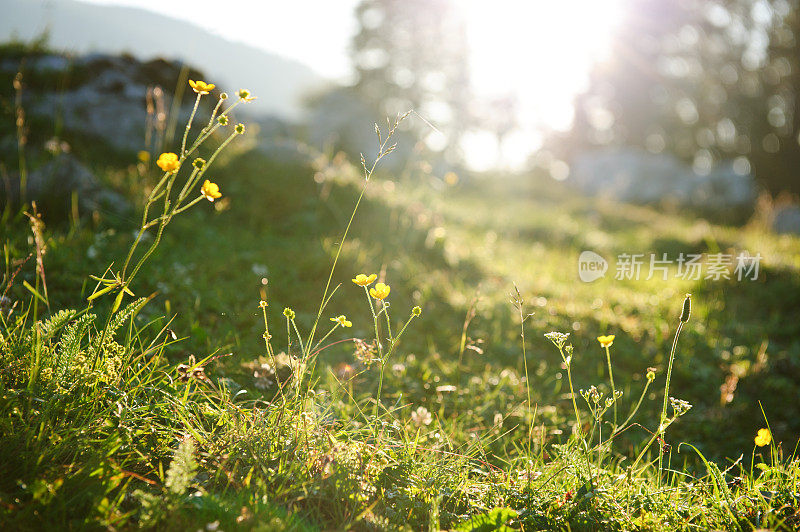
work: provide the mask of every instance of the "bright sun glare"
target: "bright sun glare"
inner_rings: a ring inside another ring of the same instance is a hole
[[[611,34],[622,16],[621,0],[465,0],[457,5],[463,6],[470,45],[470,59],[474,87],[478,95],[490,98],[512,94],[518,98],[520,131],[510,136],[504,146],[502,158],[506,165],[519,166],[540,141],[541,128],[568,128],[572,118],[572,100],[585,87],[592,63],[608,54]],[[489,133],[475,133],[465,138],[465,150],[473,167],[485,169],[498,161],[498,147]]]

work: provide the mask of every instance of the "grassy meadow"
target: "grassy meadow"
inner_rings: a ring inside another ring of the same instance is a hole
[[[0,344],[0,521],[7,530],[35,530],[59,525],[69,529],[260,530],[791,530],[800,525],[800,463],[795,452],[800,425],[794,404],[800,390],[800,238],[769,233],[763,221],[767,205],[745,226],[722,225],[690,213],[583,197],[546,175],[437,175],[420,155],[393,174],[382,169],[377,146],[362,165],[338,153],[309,152],[301,162],[278,162],[261,152],[258,132],[213,119],[192,127],[187,144],[209,133],[195,154],[181,149],[180,137],[169,148],[182,162],[177,174],[149,159],[70,139],[98,177],[133,202],[137,215],[45,218],[46,227],[8,208],[0,225],[4,265]],[[593,284],[578,281],[577,256],[587,248],[611,259],[622,253],[762,253],[759,280],[615,280],[613,269]],[[123,267],[146,208],[156,223],[143,233],[130,265],[142,258],[165,220],[163,236],[133,278]],[[664,392],[670,365],[669,395],[688,402],[665,409]],[[187,211],[177,212],[179,189],[188,178]],[[214,190],[201,185],[206,178],[218,184],[223,197],[205,201]],[[247,95],[232,94],[218,109],[245,102]],[[391,286],[388,297],[369,292],[376,282]],[[378,277],[364,288],[353,281],[361,273]],[[691,293],[691,316],[681,316],[686,293]],[[683,325],[671,365],[671,349],[678,323]],[[607,352],[597,340],[602,335],[615,335]],[[216,148],[230,138],[230,144],[213,159]]]

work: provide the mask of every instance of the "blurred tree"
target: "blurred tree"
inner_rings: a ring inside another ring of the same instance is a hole
[[[470,122],[468,107],[471,95],[469,78],[465,21],[451,0],[362,0],[355,11],[359,29],[352,42],[351,57],[357,76],[355,90],[379,115],[393,115],[413,109],[433,124],[441,133],[437,134],[428,127],[417,124],[421,135],[432,135],[431,147],[445,150],[448,155],[457,156],[460,137]]]
[[[505,151],[505,143],[507,136],[519,127],[518,115],[519,113],[519,100],[516,94],[512,93],[496,98],[484,102],[480,101],[475,104],[483,113],[478,116],[481,128],[490,132],[495,136],[498,148],[496,165],[500,167],[504,161]]]
[[[757,169],[768,167],[773,174],[772,178],[767,181],[773,190],[789,190],[800,193],[800,0],[771,0],[769,4],[772,16],[768,51],[764,67],[761,71],[763,84],[766,88],[766,119],[771,130],[761,140],[761,148],[754,157],[754,164]]]
[[[800,119],[794,111],[800,103],[800,23],[798,19],[799,0],[626,0],[625,7],[626,16],[613,39],[610,59],[594,67],[588,90],[577,98],[573,126],[561,142],[567,158],[592,146],[634,146],[656,153],[671,153],[693,165],[697,173],[706,173],[723,160],[731,163],[734,171],[743,174],[751,172],[771,191],[800,190],[797,170],[800,166]]]

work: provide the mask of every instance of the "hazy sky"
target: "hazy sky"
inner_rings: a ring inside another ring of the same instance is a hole
[[[241,41],[280,55],[301,61],[325,77],[340,78],[350,73],[347,52],[350,40],[356,28],[353,10],[359,0],[228,0],[83,0],[92,3],[139,7],[192,22],[227,39]]]
[[[519,100],[518,119],[520,128],[507,139],[504,157],[511,164],[521,163],[538,143],[543,128],[567,128],[572,120],[572,103],[575,95],[584,89],[592,63],[606,54],[610,37],[622,14],[623,0],[454,0],[466,22],[469,45],[472,88],[478,96],[492,98],[514,94]],[[83,0],[97,3],[140,7],[192,22],[228,39],[237,40],[304,63],[324,76],[347,82],[350,71],[348,52],[350,41],[357,29],[353,11],[359,0]],[[475,161],[474,166],[496,161],[497,148],[488,132],[477,131],[465,138],[466,150],[484,162]]]

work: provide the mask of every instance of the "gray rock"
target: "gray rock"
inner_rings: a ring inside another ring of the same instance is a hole
[[[129,56],[118,56],[103,54],[92,54],[69,60],[61,55],[51,54],[36,57],[27,68],[40,72],[55,72],[73,69],[77,74],[69,78],[78,81],[67,89],[55,92],[40,92],[28,90],[24,92],[26,111],[31,115],[60,118],[64,127],[68,130],[92,137],[98,137],[116,149],[130,151],[145,149],[145,129],[147,120],[146,95],[148,86],[161,85],[165,90],[164,109],[171,110],[171,94],[180,69],[178,64],[160,60],[155,60],[143,63]],[[193,93],[187,89],[184,102],[179,111],[178,124],[185,122],[189,115],[194,102]],[[205,98],[201,103],[195,124],[205,123],[210,113],[211,98]]]
[[[70,154],[61,154],[49,162],[30,172],[27,177],[26,201],[36,201],[39,209],[48,220],[63,218],[71,211],[73,192],[77,197],[79,212],[84,213],[98,211],[106,215],[119,216],[128,216],[132,210],[130,203],[121,195],[108,189],[101,184],[87,167]],[[6,201],[11,200],[13,204],[19,205],[20,200],[19,193],[20,187],[19,176],[11,181],[9,190],[3,190],[2,198]]]
[[[773,214],[772,219],[772,228],[776,233],[785,234],[796,234],[800,235],[800,206],[796,205],[789,205],[777,209]]]
[[[43,95],[31,107],[31,113],[49,116],[62,116],[64,127],[69,130],[87,135],[99,137],[115,148],[130,151],[144,149],[146,112],[144,103],[146,90],[144,86],[127,87],[124,95],[102,92],[93,84],[59,94],[50,93]]]
[[[713,213],[728,214],[732,211],[752,211],[757,197],[757,189],[754,178],[750,175],[741,175],[734,172],[731,164],[726,162],[719,165],[706,176],[696,174],[690,167],[671,155],[665,154],[655,154],[632,148],[619,148],[586,152],[576,157],[572,162],[569,181],[586,194],[611,197],[621,201],[639,204],[657,204],[687,207]]]
[[[40,72],[64,71],[69,67],[70,61],[66,56],[48,55],[33,58],[32,63],[28,67]]]

